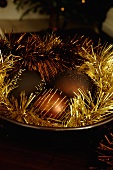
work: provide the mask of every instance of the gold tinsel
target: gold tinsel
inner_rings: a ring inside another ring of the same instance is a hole
[[[15,88],[15,82],[16,82],[15,80],[11,80],[11,82],[8,78],[8,72],[12,70],[14,66],[14,64],[17,60],[18,57],[11,55],[10,55],[6,57],[5,56],[5,60],[2,56],[2,55],[1,53],[0,60],[0,104],[1,104],[5,103],[5,99],[7,99],[9,92]]]
[[[92,45],[91,44],[90,49],[88,52],[85,48],[81,47],[81,50],[77,52],[85,59],[85,61],[78,69],[83,72],[87,74],[92,79],[94,83],[97,87],[94,96],[93,95],[92,97],[90,93],[87,95],[82,93],[81,91],[81,95],[74,98],[71,107],[72,112],[72,116],[71,118],[72,120],[74,116],[74,121],[71,121],[69,124],[71,123],[71,125],[76,126],[81,126],[93,124],[102,121],[112,114],[113,106],[113,45],[111,44],[107,46],[98,46],[95,51]]]
[[[34,36],[34,40],[31,44],[38,49],[38,53],[40,57],[37,69],[40,72],[42,76],[49,77],[51,73],[53,77],[58,73],[57,71],[58,67],[63,68],[60,64],[60,61],[64,60],[65,56],[60,55],[63,48],[63,52],[66,56],[65,62],[68,59],[66,55],[71,53],[72,65],[70,66],[75,66],[80,71],[88,75],[92,80],[92,81],[96,87],[93,93],[93,97],[91,92],[84,94],[79,88],[79,95],[75,94],[75,96],[73,99],[69,99],[70,113],[65,112],[66,117],[63,118],[63,120],[57,120],[43,119],[38,113],[37,109],[33,107],[33,102],[37,94],[32,94],[28,99],[22,91],[21,95],[20,93],[21,97],[20,103],[12,97],[11,102],[8,98],[6,94],[6,97],[3,92],[4,87],[1,84],[1,93],[4,99],[5,97],[5,105],[8,111],[4,113],[4,116],[8,117],[9,119],[13,119],[20,122],[30,124],[42,126],[57,127],[78,127],[90,125],[103,121],[112,116],[113,104],[113,44],[107,44],[102,46],[100,43],[97,46],[93,47],[93,43],[87,37],[84,41],[76,40],[75,38],[70,41],[70,43],[66,43],[62,45],[62,41],[57,37],[50,35],[50,38],[46,37],[44,41],[38,37]],[[78,67],[73,63],[74,55],[76,59],[76,54],[80,56],[82,60],[82,65],[81,63]],[[49,57],[47,57],[45,63],[45,53],[47,54],[48,51]],[[59,47],[60,51],[57,53],[56,48]],[[51,57],[54,56],[56,51],[56,59]],[[10,90],[14,88],[12,84],[12,88],[10,85]],[[27,64],[27,59],[23,61]],[[32,62],[29,63],[32,68]],[[44,63],[42,59],[42,58],[44,57]],[[15,85],[17,80],[15,78]],[[1,67],[1,71],[4,69]],[[71,115],[67,118],[67,115]],[[21,43],[20,48],[22,48]],[[7,84],[6,87],[9,87]],[[52,52],[52,56],[50,55]],[[49,65],[49,69],[47,68]],[[39,43],[35,42],[38,41]],[[3,81],[4,84],[4,78]],[[32,50],[34,49],[29,49]],[[18,66],[18,61],[17,64]],[[19,45],[18,48],[19,49]]]

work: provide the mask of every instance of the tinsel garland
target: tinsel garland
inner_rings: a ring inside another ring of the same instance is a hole
[[[107,170],[112,170],[113,168],[113,129],[111,125],[111,128],[108,127],[106,132],[103,138],[104,139],[100,139],[102,140],[100,141],[96,151],[98,154],[98,161],[100,165],[100,167],[106,167]]]
[[[9,78],[8,80],[8,72],[12,70],[14,67],[14,63],[17,62],[18,58],[17,56],[10,55],[5,57],[5,60],[2,55],[1,53],[0,55],[0,108],[4,103],[4,107],[5,106],[8,96],[8,95],[16,86],[16,82],[18,78],[19,74],[18,72],[18,74],[15,78],[15,79],[10,80]]]
[[[36,70],[41,76],[44,82],[49,81],[53,78],[60,72],[67,70],[76,68],[80,71],[88,75],[92,80],[96,88],[93,95],[89,92],[85,95],[83,91],[79,90],[79,95],[75,93],[75,97],[69,100],[69,105],[70,109],[67,110],[64,117],[60,120],[48,118],[41,118],[39,112],[40,112],[39,108],[33,106],[33,102],[37,95],[38,96],[40,92],[32,93],[28,98],[23,91],[20,95],[20,103],[11,95],[9,100],[8,95],[10,95],[10,91],[14,89],[17,85],[17,77],[12,80],[8,79],[11,83],[6,84],[6,80],[8,71],[5,73],[4,77],[1,81],[1,92],[2,99],[0,102],[2,104],[6,107],[5,111],[1,112],[2,115],[10,119],[24,123],[36,125],[40,126],[55,127],[83,127],[104,121],[110,117],[108,116],[112,116],[113,104],[113,80],[112,76],[113,72],[113,45],[111,44],[102,45],[98,42],[97,46],[93,46],[93,41],[88,38],[83,36],[79,38],[75,37],[67,42],[66,42],[59,37],[54,34],[48,35],[41,37],[35,34],[30,34],[30,36],[26,38],[25,35],[27,34],[22,34],[16,41],[8,40],[8,43],[1,38],[1,48],[3,52],[4,59],[7,59],[6,54],[11,53],[13,58],[15,55],[18,56],[18,61],[13,62],[13,71],[18,71],[19,76],[21,69]],[[13,60],[8,56],[8,64],[10,64]],[[1,70],[2,71],[5,64],[5,60],[3,60]],[[7,95],[3,90],[5,86],[5,89],[11,88],[7,91]],[[7,49],[5,55],[5,48]]]
[[[30,34],[28,37],[26,33],[23,33],[23,34],[16,38],[9,34],[8,39],[8,43],[3,43],[6,45],[2,47],[5,51],[8,51],[14,55],[18,55],[22,58],[20,62],[16,63],[15,68],[15,70],[19,68],[25,68],[29,70],[35,70],[39,72],[43,80],[48,81],[52,78],[59,73],[63,72],[65,70],[74,68],[76,62],[81,62],[78,60],[81,60],[80,55],[78,58],[78,52],[76,51],[80,50],[81,46],[81,44],[84,48],[88,49],[89,45],[93,44],[92,40],[83,36],[79,37],[76,36],[72,39],[67,40],[69,41],[63,41],[58,35],[57,37],[55,33],[49,34],[44,35],[46,36],[41,36],[34,34]]]

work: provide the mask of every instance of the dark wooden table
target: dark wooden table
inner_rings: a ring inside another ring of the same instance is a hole
[[[50,131],[44,131],[22,127],[20,127],[14,124],[15,125],[8,123],[10,122],[4,122],[0,120],[0,170],[90,170],[94,169],[95,170],[97,165],[97,158],[95,154],[95,147],[88,138],[86,137],[90,135],[91,134],[85,134],[81,132],[79,132],[77,136],[77,134],[71,131],[67,133],[63,132]]]
[[[0,169],[3,170],[64,170],[62,169],[69,170],[87,170],[88,168],[88,156],[86,152],[82,151],[79,152],[74,149],[64,148],[66,149],[58,149],[47,147],[49,148],[41,147],[37,142],[37,145],[30,144],[28,140],[28,143],[24,142],[23,143],[15,141],[12,141],[8,139],[2,139],[0,142]]]

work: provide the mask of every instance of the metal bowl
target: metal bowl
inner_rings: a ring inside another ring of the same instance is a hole
[[[90,148],[95,148],[98,146],[99,142],[105,134],[106,130],[111,126],[113,119],[113,115],[112,115],[107,119],[105,119],[105,120],[92,125],[81,127],[62,128],[52,127],[47,127],[35,126],[22,123],[12,120],[2,116],[0,116],[0,124],[2,128],[2,129],[0,132],[3,134],[0,136],[6,136],[12,140],[14,140],[28,143],[29,142],[34,145],[34,143],[37,145],[44,147],[64,148],[68,147],[75,147],[76,149],[81,148],[79,149]]]
[[[76,143],[82,144],[82,145],[86,143],[87,145],[88,141],[92,142],[92,141],[98,141],[104,133],[107,126],[109,126],[113,120],[113,115],[110,116],[102,121],[100,121],[97,123],[91,125],[79,127],[60,127],[62,128],[56,127],[48,127],[36,126],[28,124],[21,123],[14,120],[12,120],[0,115],[0,124],[2,128],[2,134],[7,134],[5,135],[12,136],[15,140],[15,138],[20,139],[24,138],[24,140],[34,140],[34,139],[39,142],[44,144],[47,143],[51,145],[52,144],[58,144],[64,146],[64,144],[71,145],[73,142],[74,146]],[[74,33],[75,35],[75,31],[74,29]],[[97,36],[96,39],[97,41]],[[94,35],[93,37],[95,37]],[[92,143],[96,143],[94,142]]]
[[[23,123],[13,120],[10,119],[0,115],[0,117],[1,119],[6,121],[10,123],[15,125],[20,126],[27,128],[39,130],[50,131],[75,131],[86,130],[94,128],[100,127],[109,123],[113,120],[113,115],[111,115],[103,120],[104,121],[98,121],[98,123],[93,124],[85,126],[77,127],[52,127],[33,125]]]

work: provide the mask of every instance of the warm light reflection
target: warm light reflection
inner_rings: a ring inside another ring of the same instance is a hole
[[[85,0],[82,0],[82,3],[85,3]]]
[[[66,9],[63,7],[61,7],[61,11],[64,11]]]

